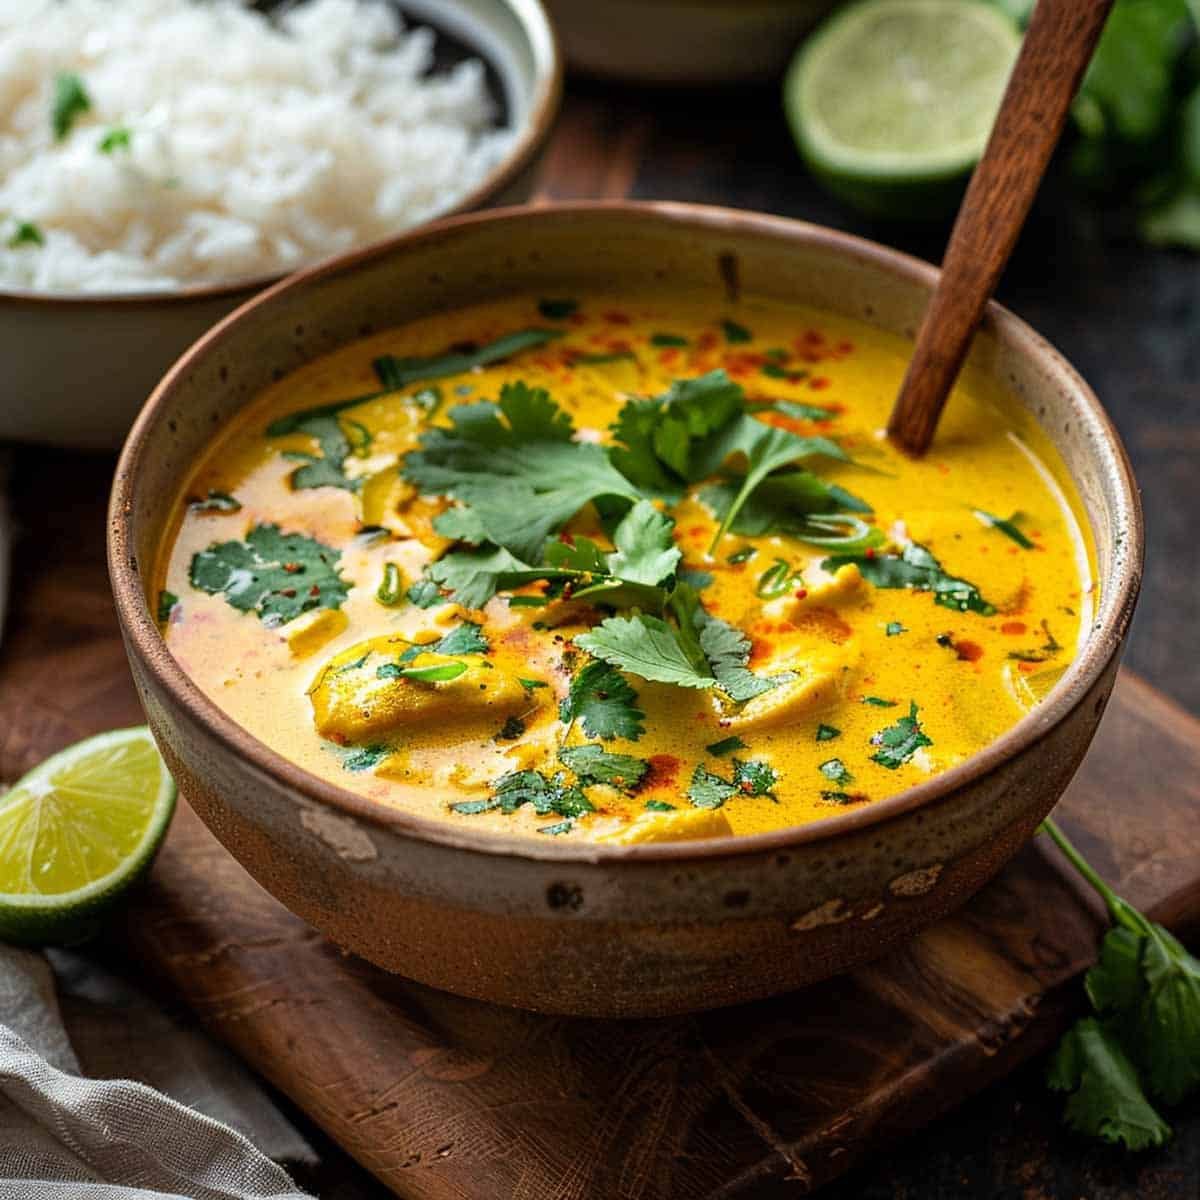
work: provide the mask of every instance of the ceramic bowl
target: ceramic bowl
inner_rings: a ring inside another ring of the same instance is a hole
[[[812,824],[739,838],[621,847],[487,834],[388,809],[307,774],[243,730],[201,693],[169,653],[151,616],[152,569],[178,485],[213,435],[272,380],[369,332],[459,304],[517,293],[554,294],[667,285],[721,296],[730,290],[812,304],[911,337],[937,276],[932,267],[877,245],[822,228],[768,216],[684,205],[618,203],[515,210],[458,218],[294,277],[249,303],[191,348],[157,388],[130,435],[119,464],[110,512],[110,564],[119,619],[146,715],[181,789],[210,828],[263,886],[336,942],[385,968],[453,992],[542,1011],[607,1016],[663,1014],[726,1005],[801,986],[872,957],[961,904],[1013,855],[1060,796],[1086,750],[1109,695],[1140,581],[1142,530],[1137,495],[1124,452],[1101,406],[1081,378],[1046,342],[1009,312],[992,304],[972,353],[974,368],[1000,380],[1030,409],[1060,449],[1082,499],[1096,545],[1100,601],[1087,645],[1049,697],[1004,736],[959,766],[901,794]]]
[[[280,276],[276,275],[224,284],[191,285],[165,292],[64,295],[0,289],[0,358],[6,373],[0,403],[0,440],[46,443],[76,448],[118,448],[146,397],[170,365],[199,335]],[[508,154],[475,190],[437,216],[524,201],[531,193],[538,162],[548,140],[561,99],[562,67],[556,39],[539,0],[399,0],[398,7],[410,23],[429,25],[459,49],[482,59],[491,69],[491,78],[518,133]]]
[[[661,85],[692,85],[742,83],[778,79],[803,36],[834,6],[838,0],[546,0],[571,68],[592,76]]]

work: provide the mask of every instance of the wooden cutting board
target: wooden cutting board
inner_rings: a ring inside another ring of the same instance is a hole
[[[965,909],[877,963],[809,990],[740,1008],[681,1019],[620,1023],[546,1018],[458,999],[382,973],[330,945],[258,888],[183,805],[149,883],[130,906],[115,940],[139,965],[160,975],[205,1023],[398,1195],[415,1200],[758,1200],[802,1193],[837,1175],[883,1142],[920,1126],[1050,1044],[1080,1001],[1076,977],[1092,956],[1101,925],[1097,907],[1045,846],[1032,845]],[[140,720],[108,598],[99,534],[109,461],[33,451],[22,459],[14,500],[26,532],[17,556],[13,608],[0,659],[0,780],[11,780],[43,756],[85,734]],[[1178,929],[1200,921],[1200,724],[1128,673],[1121,678],[1096,743],[1058,813],[1094,863],[1128,898]]]

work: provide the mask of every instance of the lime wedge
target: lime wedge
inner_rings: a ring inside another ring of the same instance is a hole
[[[105,910],[146,870],[162,840],[174,809],[177,790],[145,726],[101,734],[71,746],[33,769],[0,798],[0,938],[24,944],[80,941],[95,931]]]
[[[996,8],[969,0],[869,0],[838,12],[807,40],[793,60],[784,83],[784,106],[796,141],[811,170],[831,191],[868,215],[902,219],[926,219],[951,211],[973,166],[981,156],[1021,41],[1015,24]]]

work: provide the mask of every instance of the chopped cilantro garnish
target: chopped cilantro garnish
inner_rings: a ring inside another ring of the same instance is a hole
[[[283,625],[315,607],[340,608],[348,594],[350,585],[337,573],[340,552],[300,533],[284,534],[276,524],[255,525],[243,541],[217,542],[193,556],[189,575],[192,586],[211,594],[222,594],[229,604],[242,612],[255,612],[267,626]]]
[[[157,620],[159,624],[166,624],[170,619],[173,611],[179,603],[179,598],[173,593],[165,589],[159,592],[157,607]]]
[[[886,708],[896,707],[897,702],[888,700],[874,696],[865,696],[861,698],[861,703],[867,705],[875,707]]]
[[[818,742],[833,740],[841,736],[841,730],[825,723],[819,724],[816,732],[815,739]]]
[[[918,707],[915,702],[910,702],[910,709],[908,714],[899,718],[896,722],[873,736],[870,742],[880,748],[871,757],[873,761],[891,770],[895,770],[909,761],[916,752],[923,747],[933,745],[932,740],[924,734],[918,722]]]
[[[842,790],[822,790],[819,795],[823,801],[840,805],[846,805],[864,800],[867,798],[863,795],[849,793]]]
[[[191,512],[200,514],[207,513],[216,513],[229,514],[239,512],[242,507],[241,503],[228,493],[209,489],[206,498],[189,501],[188,507]]]
[[[632,756],[610,752],[600,744],[589,744],[561,748],[558,753],[559,760],[575,774],[581,787],[596,784],[608,784],[626,791],[634,791],[649,769],[649,764],[646,760]]]
[[[34,223],[26,221],[18,221],[13,232],[8,239],[6,245],[10,248],[14,249],[24,245],[43,246],[45,242],[45,237],[40,227]]]
[[[761,366],[760,371],[764,376],[789,382],[798,382],[808,377],[809,371],[802,369],[789,369],[777,362],[767,362]]]
[[[1019,546],[1027,550],[1035,549],[1035,543],[1031,540],[1020,530],[1016,524],[1019,514],[1014,513],[1012,517],[1007,519],[1001,518],[980,509],[972,509],[973,514],[985,525],[1002,533]]]
[[[718,775],[708,771],[703,765],[697,763],[686,794],[694,807],[713,809],[720,807],[739,790],[735,785]]]
[[[649,339],[651,344],[657,347],[685,347],[689,345],[688,339],[679,335],[668,333],[655,333]]]
[[[707,752],[715,757],[722,757],[731,753],[736,750],[743,750],[748,748],[746,744],[740,737],[734,735],[706,746]]]
[[[388,746],[380,744],[374,744],[367,746],[355,748],[342,758],[342,764],[345,769],[352,772],[359,772],[373,768],[391,752]]]
[[[547,606],[550,602],[550,597],[539,595],[516,595],[508,598],[509,608],[539,608]]]
[[[618,350],[620,351],[589,353],[576,353],[571,355],[569,360],[572,365],[603,365],[621,361],[636,360],[636,355],[630,350]]]
[[[840,758],[831,758],[819,764],[819,770],[824,777],[843,788],[853,782],[853,777]]]
[[[423,609],[428,609],[443,604],[447,602],[436,583],[426,577],[414,582],[409,588],[407,594],[408,600],[416,606]]]
[[[733,783],[741,793],[753,796],[767,796],[774,798],[774,788],[779,779],[779,774],[773,767],[761,760],[741,760],[735,757],[732,761],[733,765]]]
[[[897,636],[909,631],[898,621],[891,621],[886,626],[886,635],[889,637]]]
[[[726,342],[732,344],[746,343],[752,340],[752,334],[747,328],[730,319],[722,319],[721,326]]]
[[[547,319],[556,320],[563,320],[569,318],[577,312],[579,305],[577,301],[572,299],[541,299],[537,306],[540,315]]]
[[[538,833],[551,836],[558,836],[570,833],[574,826],[574,820],[566,820],[545,826],[539,827],[537,831]]]
[[[904,588],[932,592],[936,604],[958,611],[971,611],[988,617],[996,612],[995,607],[984,599],[975,585],[944,573],[939,561],[924,547],[914,542],[908,544],[900,555],[886,554],[843,555],[825,559],[822,568],[833,573],[843,565],[855,564],[866,579],[876,587],[888,589]]]
[[[753,411],[779,414],[795,420],[822,422],[833,420],[839,415],[837,410],[824,406],[789,400],[772,401],[756,403],[750,406]]]
[[[568,695],[560,704],[559,719],[568,726],[578,719],[587,736],[609,740],[616,738],[637,741],[644,732],[644,713],[637,708],[637,694],[620,672],[601,662],[592,662],[579,671],[572,680]]]
[[[62,141],[67,135],[77,119],[92,108],[92,103],[81,78],[74,73],[62,72],[57,75],[54,81],[51,120],[56,140]]]
[[[655,799],[647,800],[644,806],[646,810],[658,812],[675,811],[677,806],[664,801]]]
[[[548,684],[543,681],[519,677],[518,682],[528,693],[538,689],[548,688]]]
[[[126,127],[116,126],[108,130],[97,144],[97,150],[104,154],[112,154],[118,150],[130,150],[132,131]]]
[[[376,593],[376,599],[381,605],[392,607],[399,604],[405,598],[403,577],[397,564],[393,562],[384,563],[382,578]]]
[[[454,656],[467,654],[480,655],[487,654],[490,648],[489,643],[480,626],[472,622],[463,621],[447,634],[434,643],[413,648],[409,653],[431,652],[448,656]]]

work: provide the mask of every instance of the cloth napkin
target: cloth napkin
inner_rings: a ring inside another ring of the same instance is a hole
[[[311,1165],[316,1160],[312,1150],[237,1060],[199,1033],[175,1021],[144,996],[85,956],[61,950],[43,954],[0,945],[0,1195],[6,1200],[310,1200],[273,1159]]]

